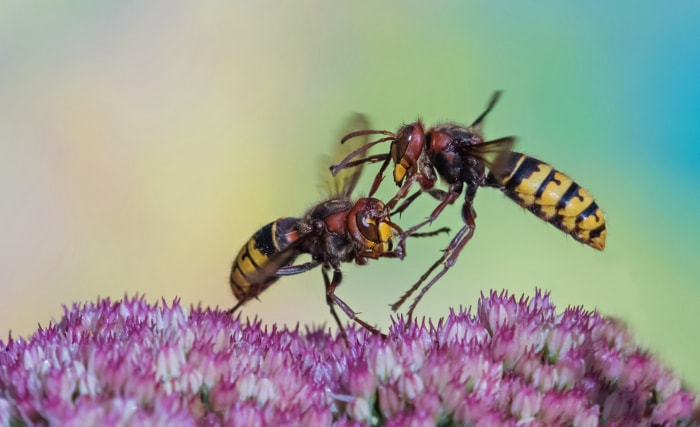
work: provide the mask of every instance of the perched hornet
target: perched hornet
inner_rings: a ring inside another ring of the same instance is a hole
[[[393,178],[400,190],[385,206],[391,209],[406,196],[416,181],[421,188],[405,200],[393,213],[403,212],[423,191],[441,201],[427,219],[408,229],[400,235],[399,243],[420,228],[436,219],[447,205],[451,204],[458,198],[466,184],[462,215],[465,224],[453,238],[441,256],[391,308],[396,311],[442,262],[444,268],[426,284],[410,306],[408,313],[409,319],[422,296],[451,268],[474,232],[476,214],[472,205],[477,189],[483,185],[498,188],[524,208],[568,234],[578,241],[601,251],[605,245],[606,229],[604,215],[588,192],[567,176],[546,163],[529,156],[511,151],[515,138],[507,137],[491,141],[484,141],[481,123],[500,97],[500,92],[496,92],[484,112],[468,127],[455,124],[441,124],[425,130],[421,120],[401,127],[397,132],[370,130],[361,130],[345,135],[341,143],[360,136],[378,134],[385,137],[366,144],[353,152],[330,170],[335,174],[346,168],[374,162],[383,162],[370,190],[370,197],[376,192],[390,160],[394,163]],[[372,145],[387,141],[391,141],[390,152],[353,160],[356,156],[363,156]],[[434,188],[438,175],[448,186],[447,191]]]
[[[379,199],[371,198],[349,199],[360,175],[361,168],[331,178],[326,169],[328,162],[323,169],[330,198],[317,204],[307,211],[302,218],[283,217],[269,223],[256,232],[240,251],[233,263],[230,278],[231,289],[238,302],[230,311],[232,313],[251,299],[255,298],[282,276],[302,273],[321,265],[326,291],[326,300],[343,336],[345,332],[333,305],[338,305],[348,317],[374,333],[380,333],[377,329],[357,317],[355,312],[334,293],[342,278],[340,267],[341,262],[355,262],[362,265],[367,263],[369,259],[377,259],[381,257],[403,257],[403,246],[393,250],[393,239],[395,234],[402,234],[402,230],[390,220],[389,210]],[[300,254],[310,254],[311,262],[292,265]],[[366,119],[358,114],[354,119],[354,125],[367,127]],[[343,158],[350,150],[349,146],[346,150],[337,150],[337,159]],[[333,277],[329,279],[328,270],[333,270]]]

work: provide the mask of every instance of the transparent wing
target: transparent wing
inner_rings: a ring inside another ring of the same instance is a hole
[[[507,155],[511,152],[515,141],[515,137],[505,137],[499,139],[469,146],[467,149],[468,155],[481,161],[488,167],[491,172],[498,174],[505,166]]]
[[[290,267],[299,255],[302,246],[313,235],[307,234],[300,237],[284,249],[269,256],[266,262],[253,272],[247,275],[247,279],[256,289],[258,293],[266,287],[279,276],[286,275],[291,275],[301,273],[306,270],[295,270]]]
[[[352,132],[369,129],[369,123],[367,117],[359,113],[355,113],[345,120],[339,130],[338,136],[333,142],[333,154],[322,156],[320,167],[321,182],[325,193],[330,197],[341,197],[345,198],[349,197],[356,186],[363,168],[363,164],[356,167],[341,169],[334,177],[329,170],[329,167],[339,163],[354,151],[359,149],[367,144],[370,135],[362,135],[351,139],[342,144],[340,142],[342,137]],[[367,150],[365,149],[356,157],[361,158],[365,156]]]

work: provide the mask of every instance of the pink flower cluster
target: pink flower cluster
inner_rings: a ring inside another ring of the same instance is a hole
[[[106,300],[66,309],[63,319],[29,338],[0,343],[0,426],[28,425],[261,426],[437,426],[583,426],[698,425],[698,399],[652,355],[637,346],[621,322],[573,307],[557,313],[548,294],[538,293],[528,300],[494,292],[480,299],[476,313],[460,310],[435,323],[406,324],[402,318],[394,322],[386,339],[352,327],[348,329],[349,348],[343,340],[319,329],[303,331],[261,327],[260,322],[242,322],[220,311],[163,304],[149,305],[142,297],[113,302]]]

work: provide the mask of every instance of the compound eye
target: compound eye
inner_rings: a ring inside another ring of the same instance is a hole
[[[390,147],[392,159],[396,165],[397,164],[400,163],[406,152],[411,136],[413,132],[413,125],[406,125],[400,129],[400,130],[397,134],[396,139],[392,141],[391,148]]]
[[[380,237],[377,225],[374,219],[362,214],[363,213],[358,213],[356,217],[357,221],[357,225],[360,232],[368,241],[375,242],[381,242]]]

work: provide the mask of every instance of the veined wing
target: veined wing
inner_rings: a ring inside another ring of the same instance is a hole
[[[471,145],[467,147],[467,151],[468,155],[479,160],[495,175],[500,175],[501,170],[505,167],[507,156],[512,150],[515,141],[515,137],[506,137],[498,139],[484,142],[480,144]]]
[[[323,156],[320,169],[321,181],[325,192],[329,197],[349,198],[351,194],[356,186],[363,168],[363,164],[356,167],[342,169],[334,177],[329,171],[329,166],[337,164],[347,157],[349,154],[367,144],[369,137],[368,135],[362,135],[347,141],[341,145],[340,141],[342,137],[352,132],[360,130],[365,130],[369,128],[369,124],[365,115],[356,112],[343,122],[337,139],[333,141],[333,154],[329,156]],[[366,149],[357,157],[361,158],[364,157],[366,153]]]

